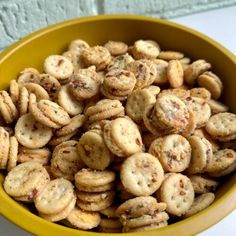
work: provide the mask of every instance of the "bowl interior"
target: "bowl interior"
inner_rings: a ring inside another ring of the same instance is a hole
[[[23,68],[30,67],[34,67],[42,71],[43,60],[49,55],[61,53],[66,50],[69,42],[77,38],[82,38],[91,45],[103,44],[109,40],[121,40],[131,45],[136,39],[152,39],[157,41],[160,45],[162,49],[169,49],[181,51],[187,56],[193,59],[205,59],[211,63],[213,67],[213,71],[220,76],[224,84],[225,90],[223,99],[226,104],[230,106],[232,112],[236,112],[236,96],[235,92],[236,84],[235,74],[236,68],[236,60],[233,55],[217,43],[197,32],[167,21],[137,16],[99,16],[72,20],[49,27],[31,35],[14,45],[0,55],[0,88],[7,88],[9,81],[16,78],[18,74]],[[180,233],[184,235],[194,234],[204,229],[217,222],[236,207],[236,175],[230,175],[222,185],[217,192],[217,196],[216,200],[209,208],[190,218],[154,232],[153,235],[157,232],[161,235],[169,235],[172,233]],[[54,224],[45,221],[27,211],[16,203],[3,192],[2,185],[3,177],[1,174],[0,179],[1,184],[0,189],[0,199],[5,204],[0,204],[0,212],[17,224],[29,231],[42,235],[50,235],[58,233],[65,235],[91,235],[91,233],[70,229]],[[21,213],[25,218],[24,222],[18,218]],[[139,233],[144,235],[146,233]]]

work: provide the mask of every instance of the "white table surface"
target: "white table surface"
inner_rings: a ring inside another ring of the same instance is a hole
[[[225,8],[196,14],[172,19],[172,21],[188,26],[197,30],[211,37],[219,42],[234,53],[236,54],[236,6]],[[199,234],[199,236],[231,236],[236,235],[236,210],[233,212],[218,223],[212,227],[205,231]],[[4,218],[5,217],[0,216],[0,236],[30,236],[30,234],[22,230]]]

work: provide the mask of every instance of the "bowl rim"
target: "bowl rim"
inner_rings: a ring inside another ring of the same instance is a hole
[[[173,27],[189,33],[205,41],[206,41],[224,54],[236,65],[236,56],[231,52],[220,44],[209,37],[197,31],[185,26],[166,20],[156,18],[137,15],[124,15],[120,14],[118,15],[105,15],[91,16],[72,19],[48,26],[32,33],[18,41],[0,53],[0,64],[20,48],[31,41],[43,35],[60,28],[80,23],[107,20],[131,20],[144,21],[153,23],[157,23]],[[0,194],[0,214],[4,216],[12,222],[27,231],[39,235],[49,235],[53,232],[59,235],[81,235],[90,236],[98,233],[82,231],[64,227],[54,223],[48,222],[25,209],[11,198],[3,191],[3,194]],[[172,232],[180,230],[181,225],[186,224],[190,227],[202,222],[204,218],[209,221],[200,227],[194,228],[191,232],[185,230],[187,234],[182,234],[183,236],[192,234],[193,235],[200,232],[217,223],[236,208],[236,173],[231,177],[235,179],[234,184],[228,191],[210,206],[206,209],[189,218],[182,220],[167,227],[161,228],[157,230],[148,232],[153,233],[153,235],[158,232],[159,235],[168,235],[168,232]],[[17,214],[13,214],[16,210],[20,215],[25,216],[23,220]],[[4,179],[2,174],[0,174],[0,182],[2,185]],[[146,235],[146,232],[135,233],[140,236]],[[224,207],[222,208],[221,204],[224,200]],[[113,235],[115,234],[102,234],[104,235]],[[123,233],[118,235],[124,235]],[[190,222],[191,220],[194,224]]]

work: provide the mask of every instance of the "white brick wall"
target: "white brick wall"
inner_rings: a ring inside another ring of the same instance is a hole
[[[64,20],[81,16],[103,14],[117,14],[121,13],[128,14],[138,14],[154,16],[165,18],[169,18],[209,9],[232,5],[236,5],[236,0],[0,0],[0,50],[4,49],[4,48],[30,33],[38,29],[54,23],[59,22]]]

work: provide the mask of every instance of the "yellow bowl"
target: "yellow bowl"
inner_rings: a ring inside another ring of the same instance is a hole
[[[81,38],[87,41],[90,45],[102,44],[109,40],[119,40],[124,41],[130,44],[139,39],[153,39],[157,41],[163,49],[167,49],[180,50],[193,59],[203,58],[212,63],[214,71],[221,77],[225,87],[225,95],[224,100],[230,107],[232,111],[236,112],[236,93],[235,95],[236,83],[235,75],[236,69],[236,60],[235,56],[219,44],[202,34],[190,29],[177,24],[162,20],[138,16],[116,15],[104,16],[89,17],[71,20],[48,27],[30,35],[12,46],[3,52],[0,56],[0,88],[6,88],[11,79],[15,79],[20,70],[26,67],[35,67],[41,70],[43,61],[50,54],[62,53],[66,49],[69,42],[77,38]],[[193,235],[203,230],[216,223],[236,208],[236,174],[228,177],[216,193],[216,200],[211,206],[199,213],[189,218],[161,229],[148,232],[148,235],[157,235],[161,236],[174,235]],[[4,176],[0,173],[0,213],[13,222],[24,229],[36,235],[43,235],[47,236],[56,235],[71,236],[86,235],[88,236],[97,235],[97,233],[87,232],[72,229],[53,223],[48,222],[35,215],[10,198],[4,191],[2,187]],[[135,233],[135,235],[147,235],[147,231],[142,233]],[[100,233],[100,235],[110,235],[104,234]]]

